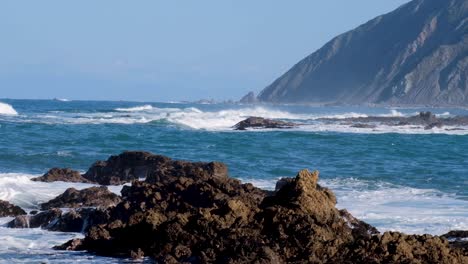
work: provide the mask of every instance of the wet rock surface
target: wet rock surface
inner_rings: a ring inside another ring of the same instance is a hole
[[[87,230],[84,239],[70,241],[58,248],[70,250],[84,250],[101,255],[138,258],[148,256],[161,263],[333,263],[467,263],[468,256],[464,248],[451,246],[446,238],[427,235],[406,235],[394,232],[388,232],[382,235],[373,227],[355,218],[345,210],[337,210],[336,199],[332,191],[317,184],[319,173],[303,170],[294,178],[281,179],[275,192],[267,192],[229,177],[225,164],[214,162],[208,163],[198,162],[174,161],[160,156],[144,154],[145,160],[154,159],[156,164],[144,163],[147,181],[134,181],[131,186],[125,186],[122,191],[122,201],[116,206],[100,211],[100,216],[94,216],[94,211],[89,211],[86,219],[95,219],[83,229]]]
[[[98,187],[92,187],[81,190],[79,190],[72,188],[67,189],[64,193],[53,199],[45,203],[42,203],[40,206],[42,210],[47,210],[53,208],[66,208],[89,207],[106,207],[114,206],[120,202],[121,198],[117,195],[109,191],[107,187],[103,186]]]
[[[43,176],[30,179],[33,181],[48,182],[62,181],[65,182],[74,182],[89,183],[93,183],[93,182],[83,177],[82,176],[78,171],[73,170],[69,168],[53,168],[43,175]]]
[[[460,248],[464,251],[465,255],[468,255],[468,230],[453,230],[455,231],[451,231],[446,234],[445,234],[441,236],[445,238],[450,241],[449,242],[451,246],[456,248]]]
[[[7,223],[7,226],[11,228],[36,228],[40,227],[46,229],[53,222],[59,218],[62,214],[62,210],[54,208],[50,210],[45,211],[32,215],[21,215],[17,217],[11,221]]]
[[[56,208],[51,209],[32,215],[21,215],[16,217],[12,221],[8,222],[6,226],[10,228],[40,228],[51,231],[70,232],[83,232],[87,231],[89,226],[93,225],[106,223],[109,218],[109,216],[106,209],[98,208],[99,209],[91,208],[85,208],[73,209],[66,212]]]
[[[26,214],[26,213],[23,209],[18,206],[12,204],[6,201],[4,201],[0,200],[0,217],[14,217],[20,215]]]
[[[461,128],[455,128],[458,126],[468,126],[468,116],[460,116],[440,118],[430,112],[421,112],[417,115],[408,117],[398,116],[373,116],[363,117],[339,118],[319,118],[318,121],[331,122],[338,122],[356,128],[375,128],[376,124],[392,126],[421,126],[428,130],[435,128],[441,128],[446,126],[455,127],[446,130],[464,130]]]
[[[260,117],[250,117],[232,126],[236,130],[245,130],[249,128],[254,129],[270,128],[271,129],[281,129],[292,128],[298,125],[290,122],[286,122],[278,120],[274,120]]]

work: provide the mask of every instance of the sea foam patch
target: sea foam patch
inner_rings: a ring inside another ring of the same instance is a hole
[[[0,200],[8,201],[25,209],[36,209],[40,203],[46,202],[63,193],[68,188],[72,187],[78,190],[95,186],[95,184],[61,182],[39,182],[31,181],[30,179],[41,175],[37,175],[16,173],[0,173]],[[119,195],[122,188],[122,186],[108,186],[109,190]]]

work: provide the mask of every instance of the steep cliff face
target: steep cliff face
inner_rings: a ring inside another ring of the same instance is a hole
[[[260,93],[258,99],[264,102],[297,103],[342,103],[359,104],[368,103],[393,104],[468,105],[468,0],[414,0],[387,14],[376,18],[353,30],[338,36],[314,53],[305,58]]]

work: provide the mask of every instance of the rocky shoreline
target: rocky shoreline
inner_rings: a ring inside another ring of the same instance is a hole
[[[418,115],[406,117],[400,116],[375,116],[361,117],[339,118],[319,118],[318,121],[331,122],[336,122],[358,128],[375,128],[377,124],[391,126],[423,126],[427,130],[434,128],[441,128],[445,126],[454,127],[455,130],[465,130],[458,127],[463,126],[468,126],[468,116],[460,116],[440,118],[430,112],[420,112]]]
[[[174,160],[167,157],[146,152],[132,151],[111,157],[106,161],[98,161],[83,175],[69,169],[54,169],[34,180],[47,182],[54,181],[91,182],[103,185],[120,184],[131,182],[131,186],[124,186],[120,196],[110,193],[106,187],[94,187],[78,191],[72,188],[50,201],[41,205],[42,211],[29,214],[6,202],[0,202],[0,215],[16,217],[6,225],[13,228],[39,227],[53,231],[85,233],[85,238],[72,240],[55,248],[59,250],[84,250],[97,255],[138,258],[149,257],[160,263],[468,263],[468,231],[453,231],[443,236],[421,235],[408,235],[396,232],[386,232],[382,234],[372,226],[352,216],[348,211],[336,209],[336,198],[332,191],[318,184],[318,172],[300,171],[295,178],[285,178],[280,180],[275,191],[266,191],[229,177],[227,166],[219,162],[193,162]]]

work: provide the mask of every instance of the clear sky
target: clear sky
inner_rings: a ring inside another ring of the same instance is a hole
[[[249,91],[260,91],[301,59],[313,52],[335,36],[351,29],[377,16],[393,10],[408,0],[250,0],[169,0],[165,1],[149,0],[130,1],[108,0],[82,0],[78,1],[50,0],[33,1],[17,0],[3,0],[0,9],[0,98],[50,98],[127,100],[148,101],[193,100],[204,98],[225,99],[238,99]]]

